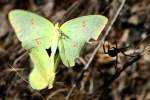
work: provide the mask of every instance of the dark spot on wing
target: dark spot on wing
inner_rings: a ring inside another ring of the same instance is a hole
[[[82,23],[82,27],[86,27],[86,22],[84,20]]]
[[[73,42],[73,47],[75,47],[79,44],[76,42],[74,44]]]
[[[35,22],[34,18],[31,18],[31,25],[34,25],[35,23]]]
[[[39,45],[40,45],[40,43],[39,39],[35,39],[36,44]]]

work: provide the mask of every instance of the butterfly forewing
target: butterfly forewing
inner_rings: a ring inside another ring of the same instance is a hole
[[[63,62],[66,66],[74,66],[75,62],[75,60],[79,55],[80,51],[85,43],[86,42],[90,40],[88,39],[94,38],[92,39],[97,39],[107,22],[107,18],[103,16],[97,15],[88,15],[90,16],[85,16],[73,19],[63,24],[60,28],[63,34],[64,34],[69,38],[62,38],[58,45],[61,58]]]
[[[14,10],[9,13],[9,19],[12,26],[14,28],[17,35],[17,36],[22,43],[22,46],[26,49],[30,49],[34,47],[40,47],[45,48],[45,49],[50,47],[53,36],[55,32],[55,30],[54,26],[51,22],[44,18],[33,13],[22,10]]]

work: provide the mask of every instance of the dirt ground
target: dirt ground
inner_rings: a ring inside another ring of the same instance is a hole
[[[150,55],[138,56],[134,56],[128,57],[118,53],[118,59],[117,68],[115,68],[115,57],[111,57],[103,52],[103,48],[99,48],[99,49],[91,63],[89,67],[78,81],[78,77],[84,67],[87,63],[94,49],[97,45],[98,41],[90,44],[86,44],[83,51],[81,51],[81,57],[76,61],[76,65],[72,68],[66,68],[61,62],[58,67],[53,89],[44,89],[40,91],[33,90],[30,86],[28,82],[28,77],[33,67],[29,56],[26,52],[21,46],[20,42],[17,38],[8,20],[8,14],[10,10],[17,9],[23,9],[37,13],[44,17],[49,19],[54,23],[58,22],[62,24],[63,23],[68,20],[80,16],[94,14],[100,14],[108,17],[109,21],[108,25],[104,30],[99,39],[101,40],[109,26],[109,24],[113,19],[117,12],[123,0],[0,0],[0,100],[63,100],[67,100],[68,94],[74,84],[77,83],[76,87],[70,95],[69,100],[150,100]],[[108,48],[108,41],[111,46],[114,46],[115,41],[117,41],[118,47],[122,48],[130,45],[130,47],[127,51],[127,53],[132,54],[131,52],[136,50],[139,45],[141,40],[148,36],[150,32],[150,0],[126,0],[126,1],[118,17],[112,27],[111,26],[110,34],[105,42],[105,47]],[[49,52],[51,50],[46,50]],[[122,69],[121,71],[118,69]]]

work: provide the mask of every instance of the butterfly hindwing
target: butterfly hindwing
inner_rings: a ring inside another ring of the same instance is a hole
[[[32,71],[29,76],[29,81],[32,87],[33,88],[39,90],[45,88],[49,85],[49,87],[52,87],[55,76],[55,71],[53,65],[54,67],[53,63],[55,63],[50,59],[48,54],[45,49],[41,48],[33,48],[31,49],[29,54],[31,58],[34,65],[34,67]]]

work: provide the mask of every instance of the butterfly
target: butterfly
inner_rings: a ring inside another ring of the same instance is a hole
[[[57,48],[58,48],[60,57],[64,65],[68,67],[71,67],[75,65],[75,59],[80,56],[79,55],[81,50],[85,43],[89,41],[90,39],[94,39],[96,40],[107,23],[108,19],[104,16],[100,15],[92,15],[84,16],[69,20],[60,26],[59,25],[58,23],[54,25],[53,23],[45,18],[41,17],[41,16],[31,12],[19,9],[14,10],[10,11],[9,16],[9,20],[18,38],[21,42],[23,48],[29,51],[29,54],[34,65],[33,69],[29,76],[29,81],[32,88],[35,89],[39,90],[43,89],[47,87],[52,88],[55,77],[55,71],[56,69],[54,65],[55,64],[54,60]],[[46,51],[46,49],[48,49],[51,48],[51,54],[50,57]]]

